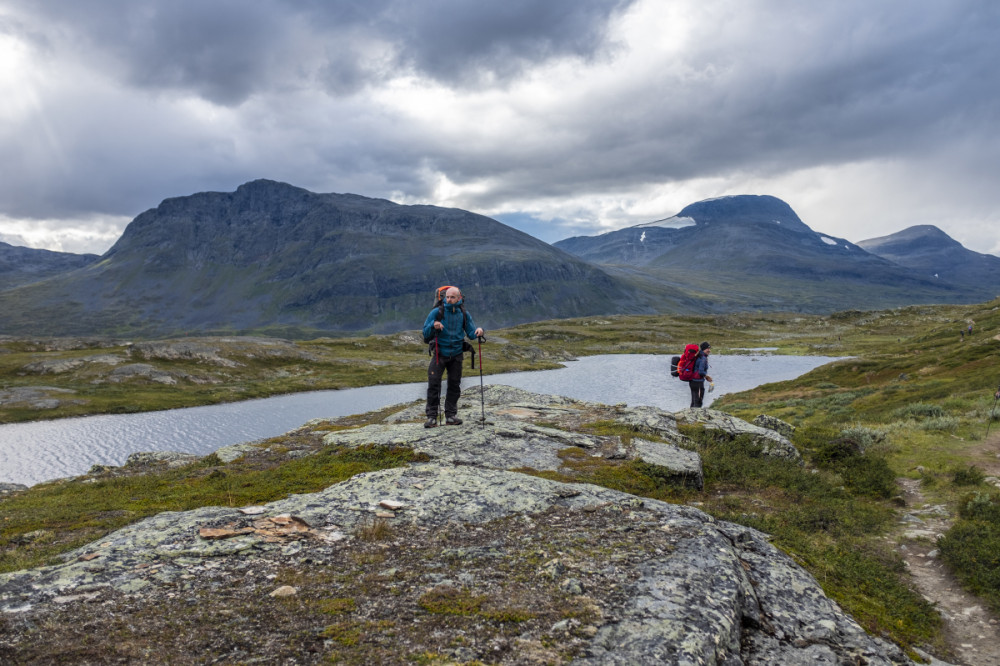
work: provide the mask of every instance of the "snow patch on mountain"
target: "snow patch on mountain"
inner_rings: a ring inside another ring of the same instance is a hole
[[[647,223],[636,225],[636,228],[654,227],[671,228],[677,229],[697,225],[696,221],[690,217],[682,217],[674,216],[672,217]]]

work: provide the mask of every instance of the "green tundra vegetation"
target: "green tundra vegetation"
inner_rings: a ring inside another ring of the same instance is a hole
[[[702,490],[674,486],[640,463],[596,464],[568,449],[563,457],[572,478],[662,500],[690,504],[723,519],[760,529],[816,577],[826,592],[873,633],[888,636],[905,646],[944,645],[940,616],[913,588],[890,539],[900,520],[899,476],[917,480],[928,502],[948,505],[956,521],[937,548],[964,585],[1000,613],[1000,490],[987,479],[1000,474],[1000,414],[994,396],[1000,381],[1000,299],[980,305],[918,306],[871,312],[853,311],[824,316],[766,313],[689,316],[615,316],[539,322],[487,332],[485,373],[551,368],[568,357],[604,353],[676,354],[684,343],[710,339],[717,354],[743,353],[751,348],[772,348],[775,354],[812,354],[847,357],[798,378],[720,397],[712,406],[748,420],[763,412],[797,426],[792,439],[806,461],[804,466],[762,456],[742,442],[723,440],[695,427],[684,428],[702,455],[706,481]],[[26,404],[0,404],[1,422],[96,413],[136,411],[243,399],[286,392],[424,380],[427,349],[413,331],[395,335],[300,341],[202,337],[185,342],[217,350],[206,357],[165,352],[141,343],[0,339],[0,397],[27,390],[54,391],[61,405],[41,413]],[[36,566],[122,526],[162,511],[271,501],[292,493],[310,492],[362,471],[404,464],[413,459],[413,451],[373,448],[359,452],[320,447],[317,455],[290,460],[279,455],[223,464],[213,455],[183,467],[141,475],[89,478],[40,484],[1,500],[0,572]],[[126,363],[150,364],[163,374],[160,382],[143,375],[113,382],[109,371]],[[319,447],[322,434],[312,430],[267,442],[275,453],[305,437]],[[637,434],[619,424],[596,422],[584,426],[593,432],[630,437]],[[344,419],[326,427],[351,427],[384,419],[386,411]],[[973,334],[960,337],[969,320],[975,321]],[[120,357],[117,365],[102,363],[101,358]]]

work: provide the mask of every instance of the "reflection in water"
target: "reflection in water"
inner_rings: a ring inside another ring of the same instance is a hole
[[[295,394],[228,404],[125,415],[104,415],[0,426],[0,481],[28,484],[85,473],[93,464],[122,465],[129,454],[141,451],[175,451],[205,455],[223,446],[281,435],[315,418],[331,418],[370,411],[394,404],[424,399],[426,384],[418,383]],[[537,392],[611,404],[651,405],[673,412],[689,405],[689,386],[669,376],[669,355],[605,355],[582,358],[558,370],[511,373],[484,377],[485,383],[510,385]],[[791,379],[831,361],[832,357],[754,356],[712,356],[711,369],[717,391],[706,395],[705,407],[721,394],[746,390],[765,383]],[[479,377],[466,370],[463,387],[478,385]]]

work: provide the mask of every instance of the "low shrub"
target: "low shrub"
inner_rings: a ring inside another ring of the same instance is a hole
[[[876,445],[885,443],[887,439],[887,433],[883,430],[875,429],[859,425],[855,425],[841,431],[841,436],[850,439],[859,445],[862,453],[866,452]]]
[[[964,468],[957,468],[951,471],[952,483],[957,486],[971,486],[981,484],[985,479],[985,474],[981,469],[974,465]]]
[[[891,413],[894,417],[902,419],[911,418],[916,420],[930,418],[941,417],[945,415],[943,408],[935,404],[923,403],[913,403],[915,404],[906,405],[895,410]]]
[[[1000,527],[1000,492],[994,491],[976,491],[959,506],[959,515],[962,519],[987,521]]]
[[[937,543],[942,557],[966,590],[983,598],[994,612],[1000,612],[1000,513],[997,502],[993,500],[985,501],[981,499],[968,502],[962,509],[963,514],[975,516],[971,519],[963,518],[957,521]]]
[[[919,423],[917,428],[927,431],[953,432],[959,427],[960,423],[959,418],[943,416],[928,419]]]
[[[863,456],[848,461],[840,470],[845,486],[852,494],[879,499],[887,499],[893,497],[897,492],[896,475],[884,458],[873,456]]]
[[[820,445],[814,452],[813,457],[815,464],[825,468],[830,468],[840,465],[849,460],[861,457],[864,453],[864,448],[858,440],[849,436],[845,436]]]
[[[894,472],[883,457],[875,455],[866,455],[863,449],[856,440],[847,436],[831,441],[820,447],[814,453],[813,460],[819,467],[833,471],[840,475],[846,488],[854,495],[882,499],[886,499],[895,495],[897,490]]]

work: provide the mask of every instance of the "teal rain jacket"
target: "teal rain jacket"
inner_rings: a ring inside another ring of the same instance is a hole
[[[459,306],[465,301],[460,301],[454,305],[444,304],[443,329],[438,334],[439,353],[443,357],[453,356],[462,352],[464,338],[475,339],[475,331],[477,327],[470,313],[465,312],[465,322],[463,331],[463,314]],[[435,307],[429,314],[423,327],[423,335],[425,340],[433,340],[435,333],[433,325],[437,318],[440,309]]]

